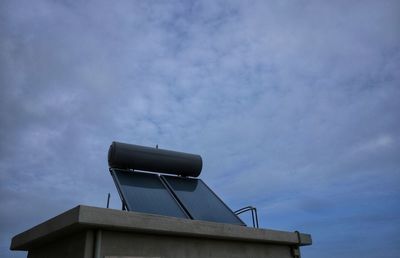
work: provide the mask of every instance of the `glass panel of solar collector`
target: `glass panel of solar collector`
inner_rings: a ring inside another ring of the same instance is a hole
[[[168,190],[157,174],[137,172],[133,172],[126,170],[111,169],[111,173],[119,191],[121,198],[126,205],[129,211],[133,211],[183,218],[189,218],[186,214],[174,197]]]
[[[245,223],[238,218],[232,211],[201,179],[189,178],[184,178],[180,177],[163,175],[161,178],[166,181],[167,184],[181,204],[193,219],[198,220],[202,220],[223,223],[235,224],[245,226]]]

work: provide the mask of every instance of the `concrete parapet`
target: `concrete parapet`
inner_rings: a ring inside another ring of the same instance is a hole
[[[208,257],[272,257],[276,258],[295,257],[298,246],[311,245],[312,241],[309,234],[250,228],[242,226],[227,224],[176,218],[156,215],[85,206],[80,205],[24,232],[14,237],[11,243],[11,250],[27,250],[29,258],[44,257],[86,258],[101,257],[113,258],[118,257],[130,258],[147,257],[201,258]]]

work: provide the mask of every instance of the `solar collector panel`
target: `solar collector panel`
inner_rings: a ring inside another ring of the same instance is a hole
[[[196,220],[203,220],[208,221],[241,225],[245,226],[245,223],[236,216],[233,212],[201,179],[187,178],[172,176],[161,176],[171,190],[190,216],[191,217]]]
[[[137,172],[115,169],[111,169],[111,173],[113,177],[123,201],[129,211],[133,211],[183,218],[188,218],[188,216],[166,187],[160,177],[156,174]]]

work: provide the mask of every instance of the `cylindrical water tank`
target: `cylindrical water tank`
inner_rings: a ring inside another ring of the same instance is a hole
[[[196,177],[200,175],[202,168],[202,159],[200,155],[192,154],[161,149],[129,144],[117,142],[112,142],[108,154],[108,163],[111,168],[131,169],[179,175],[184,176]]]

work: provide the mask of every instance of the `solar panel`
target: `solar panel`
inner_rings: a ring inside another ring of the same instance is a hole
[[[160,176],[164,180],[190,216],[196,220],[200,220],[241,225],[245,226],[245,223],[239,219],[217,195],[200,179],[176,177],[177,176]]]
[[[154,214],[177,217],[180,218],[189,218],[186,214],[174,197],[166,187],[164,183],[157,174],[134,172],[116,169],[111,169],[110,171],[117,186],[121,198],[129,211],[135,211]]]
[[[191,178],[190,177],[198,177],[202,169],[202,157],[198,155],[161,149],[142,146],[117,142],[113,142],[109,148],[108,159],[110,170],[123,204],[129,211],[135,211],[162,215],[183,218],[241,225],[246,226],[229,208],[201,179]],[[178,175],[174,176],[165,175],[161,176],[158,174],[147,172],[152,172]]]

